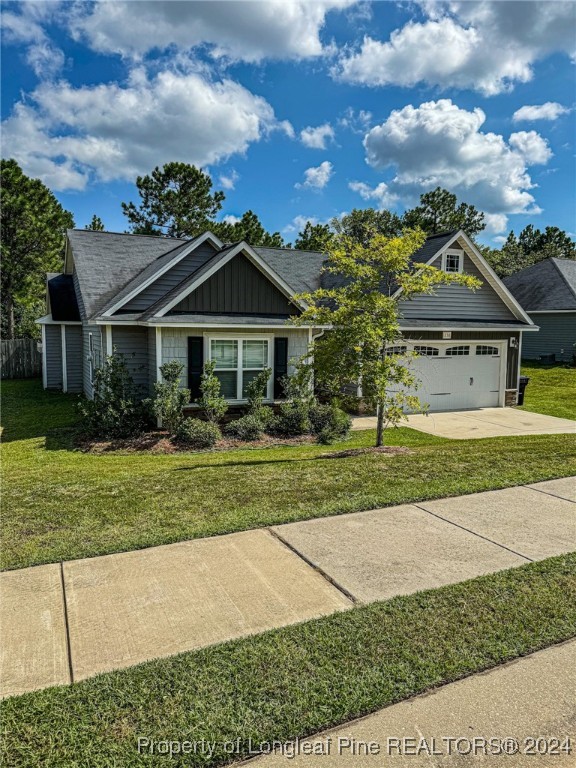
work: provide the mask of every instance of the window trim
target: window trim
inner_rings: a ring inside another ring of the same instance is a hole
[[[442,257],[442,263],[441,267],[442,271],[448,274],[458,274],[463,272],[464,256],[464,249],[459,249],[449,248],[443,252]],[[447,256],[458,256],[458,270],[447,270]]]
[[[226,398],[227,402],[232,403],[246,403],[246,398],[242,397],[243,379],[243,341],[267,341],[268,345],[268,356],[266,366],[273,370],[268,382],[265,402],[273,402],[274,360],[274,334],[246,334],[224,333],[204,333],[204,360],[212,360],[211,351],[213,340],[222,341],[238,341],[238,353],[236,373],[236,398]]]

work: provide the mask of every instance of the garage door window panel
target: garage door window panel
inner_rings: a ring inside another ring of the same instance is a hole
[[[450,357],[455,356],[466,356],[470,354],[470,346],[466,345],[456,346],[450,347],[446,349],[446,356]]]
[[[477,345],[475,354],[478,356],[491,356],[495,357],[499,356],[499,349],[496,347],[485,345]]]
[[[437,347],[427,346],[420,346],[418,345],[414,347],[414,351],[421,356],[427,356],[434,357],[439,355],[439,350]]]

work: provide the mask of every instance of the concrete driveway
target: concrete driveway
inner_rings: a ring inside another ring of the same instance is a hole
[[[522,435],[576,433],[576,421],[510,408],[484,408],[482,409],[434,413],[427,415],[418,414],[409,416],[406,425],[414,429],[442,437],[454,439],[467,439]],[[376,417],[356,417],[353,421],[352,430],[371,429],[376,428]]]

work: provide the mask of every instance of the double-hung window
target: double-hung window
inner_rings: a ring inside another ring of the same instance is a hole
[[[232,339],[216,338],[210,338],[209,357],[215,362],[215,373],[221,384],[221,391],[224,397],[231,400],[242,400],[246,398],[247,392],[246,387],[261,371],[270,365],[270,359],[271,343],[269,339],[255,338],[236,338]],[[268,390],[267,396],[271,395]]]

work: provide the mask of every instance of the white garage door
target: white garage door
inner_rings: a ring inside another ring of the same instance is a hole
[[[500,346],[476,343],[452,342],[448,344],[422,343],[408,346],[408,350],[418,351],[419,357],[410,360],[410,366],[417,378],[421,383],[419,389],[414,392],[423,404],[428,404],[430,411],[444,411],[499,406],[500,400],[502,353]]]

